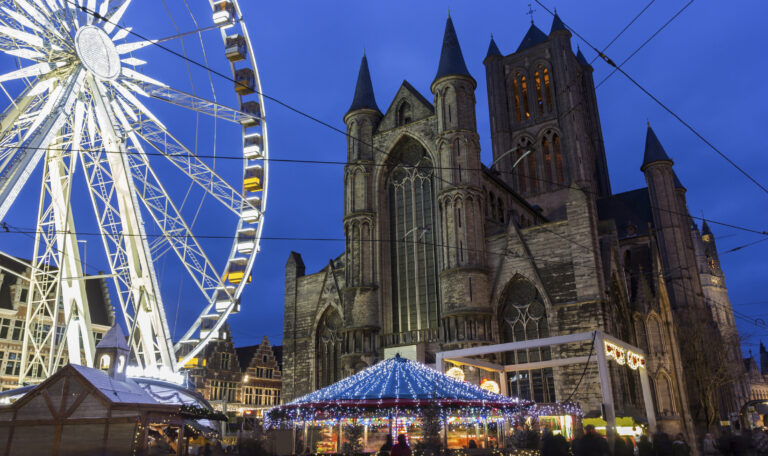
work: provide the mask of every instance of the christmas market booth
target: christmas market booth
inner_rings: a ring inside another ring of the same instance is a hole
[[[299,453],[377,452],[389,435],[405,434],[410,446],[415,449],[440,446],[447,449],[470,448],[503,448],[504,428],[523,421],[533,403],[503,396],[471,384],[450,377],[420,363],[402,358],[397,355],[338,382],[268,411],[265,418],[265,427],[272,428],[293,429],[294,450]]]

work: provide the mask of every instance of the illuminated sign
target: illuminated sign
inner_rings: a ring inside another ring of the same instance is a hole
[[[500,390],[499,384],[496,382],[492,380],[487,379],[483,379],[480,385],[481,388],[486,390],[495,394],[499,394]]]
[[[451,367],[446,373],[446,375],[450,377],[460,381],[464,381],[465,379],[465,375],[463,370],[459,367]]]
[[[630,350],[627,350],[609,341],[605,341],[605,353],[608,358],[612,358],[620,365],[628,365],[630,368],[635,370],[641,367],[646,368],[646,362],[644,357]]]

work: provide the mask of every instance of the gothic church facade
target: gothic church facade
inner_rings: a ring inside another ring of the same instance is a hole
[[[649,125],[644,156],[637,155],[649,187],[615,195],[611,190],[591,67],[571,46],[571,34],[556,15],[548,35],[533,24],[515,52],[504,56],[492,39],[485,60],[494,164],[487,168],[481,161],[475,109],[476,82],[467,69],[451,18],[447,21],[431,102],[405,80],[385,113],[377,106],[366,58],[362,60],[352,104],[344,118],[349,136],[345,174],[344,213],[345,251],[320,271],[307,274],[300,254],[291,252],[285,271],[285,304],[283,397],[287,401],[331,383],[372,364],[394,350],[413,350],[422,361],[432,364],[438,351],[596,330],[601,330],[646,350],[657,416],[668,432],[692,432],[695,413],[677,327],[702,310],[719,324],[718,332],[736,333],[711,230],[702,235],[687,214],[684,188],[673,172],[673,164]],[[573,397],[587,413],[601,410],[596,367],[588,369],[581,390],[573,392],[584,366],[512,371],[503,378],[510,394],[546,403]],[[611,378],[618,415],[642,416],[643,404],[636,372],[613,364]],[[495,361],[511,365],[588,354],[589,344],[507,352]],[[721,402],[732,409],[738,398],[727,392]]]

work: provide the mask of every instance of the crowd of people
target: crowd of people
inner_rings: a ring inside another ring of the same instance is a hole
[[[508,442],[510,447],[524,449],[539,449],[542,456],[690,456],[696,454],[691,445],[680,432],[672,438],[660,428],[651,436],[643,435],[637,440],[631,437],[614,434],[612,449],[605,437],[597,431],[593,425],[586,425],[583,435],[569,442],[561,435],[553,433],[545,428],[540,431],[520,426],[516,428]],[[760,430],[731,431],[726,428],[718,438],[707,432],[699,442],[699,452],[704,456],[768,456],[768,431]]]

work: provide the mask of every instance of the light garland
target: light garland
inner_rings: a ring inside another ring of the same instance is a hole
[[[511,418],[533,403],[499,395],[475,385],[457,380],[415,361],[409,361],[397,356],[368,368],[327,387],[301,397],[289,403],[270,409],[265,415],[265,425],[269,427],[289,425],[300,422],[325,423],[336,425],[344,419],[398,419],[402,417],[421,418],[423,408],[435,403],[439,407],[443,418],[454,416],[477,417],[485,419]]]
[[[620,365],[628,365],[631,369],[636,370],[641,367],[646,368],[646,362],[644,357],[630,350],[624,348],[618,345],[608,341],[604,341],[606,356],[615,360]]]

